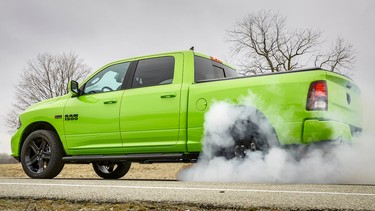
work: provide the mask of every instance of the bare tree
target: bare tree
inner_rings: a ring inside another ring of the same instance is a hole
[[[19,162],[16,160],[11,156],[5,153],[0,153],[0,164],[14,164]]]
[[[354,47],[352,44],[344,40],[343,38],[339,37],[329,51],[316,56],[315,59],[314,64],[319,67],[333,71],[340,72],[342,74],[343,70],[352,69],[356,60],[356,55]]]
[[[34,59],[27,62],[27,66],[23,71],[15,90],[16,101],[13,105],[13,107],[7,115],[7,125],[12,132],[17,124],[19,114],[32,104],[47,99],[63,95],[67,93],[67,83],[71,80],[82,80],[90,72],[90,68],[82,62],[84,61],[73,53],[65,53],[54,55],[47,53],[39,55]]]
[[[286,28],[286,17],[267,11],[261,11],[256,13],[252,13],[239,21],[233,29],[228,31],[229,39],[227,40],[233,44],[232,48],[234,55],[239,55],[243,57],[242,61],[240,65],[244,74],[255,74],[269,72],[276,72],[293,70],[308,65],[313,65],[326,68],[332,71],[337,71],[341,68],[345,68],[352,67],[355,60],[355,53],[352,45],[339,38],[335,47],[324,53],[317,50],[322,49],[321,32],[310,29],[301,29],[289,32]],[[315,59],[310,58],[315,57]]]

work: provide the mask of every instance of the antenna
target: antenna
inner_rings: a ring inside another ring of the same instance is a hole
[[[194,46],[193,46],[188,50],[194,51]]]

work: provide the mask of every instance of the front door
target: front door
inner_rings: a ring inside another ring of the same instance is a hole
[[[121,152],[122,143],[119,126],[119,115],[121,103],[121,99],[124,92],[122,88],[123,82],[130,63],[121,63],[109,66],[100,71],[96,74],[81,87],[81,95],[77,97],[73,97],[67,101],[64,113],[65,139],[69,150],[71,154],[112,154]]]

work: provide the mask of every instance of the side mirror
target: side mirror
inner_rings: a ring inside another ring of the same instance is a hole
[[[78,82],[72,80],[72,82],[71,80],[68,84],[68,90],[70,94],[71,92],[72,96],[73,97],[77,97],[81,94],[80,93]]]

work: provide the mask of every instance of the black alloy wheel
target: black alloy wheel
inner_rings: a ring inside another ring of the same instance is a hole
[[[104,179],[118,179],[126,175],[129,170],[131,166],[131,162],[95,162],[93,163],[92,163],[94,171],[96,172],[96,174]]]
[[[33,178],[44,179],[53,178],[58,175],[61,171],[64,165],[62,160],[63,154],[63,149],[60,142],[59,138],[55,132],[47,130],[38,130],[33,132],[28,136],[23,144],[21,152],[21,160],[22,166],[25,172],[29,177]]]

